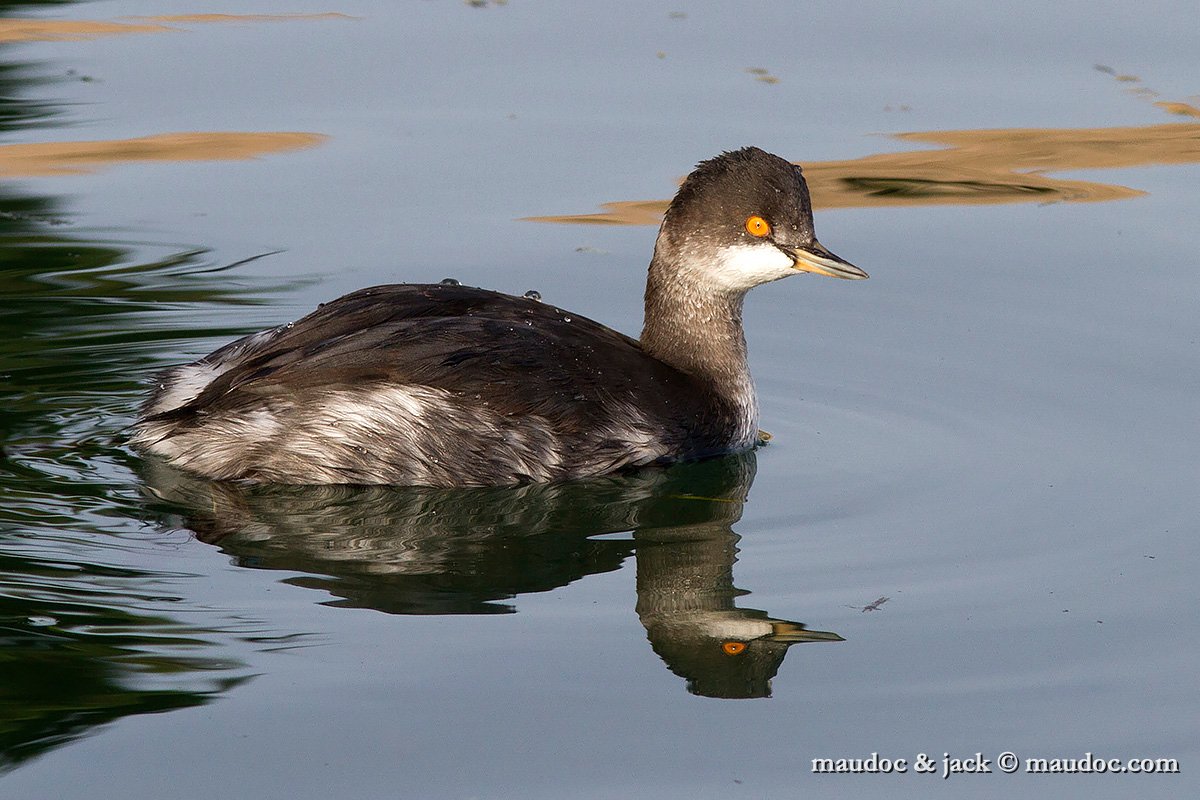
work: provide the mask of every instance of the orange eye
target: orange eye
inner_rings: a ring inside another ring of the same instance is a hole
[[[755,215],[748,218],[745,223],[745,228],[747,232],[756,237],[763,238],[771,233],[771,227],[767,221],[760,216]]]
[[[737,655],[741,653],[746,649],[745,643],[734,641],[722,643],[722,649],[725,654],[730,655]]]

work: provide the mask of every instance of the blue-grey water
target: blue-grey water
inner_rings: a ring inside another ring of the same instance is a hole
[[[1197,488],[1200,477],[1200,85],[1194,36],[1200,17],[1191,3],[713,3],[355,2],[346,6],[111,1],[3,4],[0,46],[0,794],[6,798],[393,798],[1188,797],[1200,788]],[[446,278],[544,299],[636,335],[656,211],[698,159],[752,143],[804,164],[813,186],[820,240],[873,275],[866,283],[802,277],[757,289],[747,302],[747,332],[769,445],[751,456],[579,484],[461,492],[397,489],[230,487],[193,480],[133,455],[122,438],[153,373],[366,284]],[[1163,759],[1167,774],[1030,774],[1027,759],[1083,759]],[[906,759],[903,774],[814,774],[813,759],[868,759]],[[988,758],[991,773],[941,775],[943,759]],[[1013,775],[996,764],[1006,751],[1019,759]]]

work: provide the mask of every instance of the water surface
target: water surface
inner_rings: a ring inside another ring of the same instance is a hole
[[[735,11],[718,4],[357,3],[340,9],[243,2],[238,9],[107,1],[8,5],[0,35],[0,753],[4,797],[661,797],[928,796],[1183,797],[1197,790],[1197,427],[1199,84],[1194,83],[1194,11],[1168,2],[1096,10],[1081,3],[995,7],[765,4]],[[237,335],[290,320],[339,293],[378,282],[456,279],[518,294],[534,287],[550,302],[637,334],[643,275],[661,206],[696,160],[752,143],[802,163],[813,184],[821,240],[872,274],[866,283],[799,278],[757,289],[747,303],[747,331],[769,445],[751,456],[562,486],[462,491],[213,486],[136,457],[122,439],[153,371],[201,355]],[[1024,758],[1177,758],[1182,772],[1162,775],[813,775],[812,758],[995,756],[1005,750]]]

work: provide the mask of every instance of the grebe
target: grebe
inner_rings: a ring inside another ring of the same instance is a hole
[[[805,272],[850,279],[867,278],[866,273],[828,251],[815,239],[809,194],[799,166],[750,146],[703,162],[687,177],[665,214],[655,245],[645,292],[645,321],[640,341],[535,299],[447,283],[376,286],[350,293],[291,323],[239,339],[192,363],[166,371],[142,408],[130,443],[204,478],[268,483],[470,486],[552,481],[600,475],[639,466],[702,458],[746,450],[758,442],[758,411],[742,326],[743,295],[757,285]]]

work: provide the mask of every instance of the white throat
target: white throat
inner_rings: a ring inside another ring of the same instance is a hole
[[[775,246],[764,244],[734,245],[720,249],[712,261],[703,265],[697,264],[697,268],[704,271],[703,275],[695,276],[704,282],[729,292],[743,293],[760,284],[782,279],[796,274],[793,259]]]

